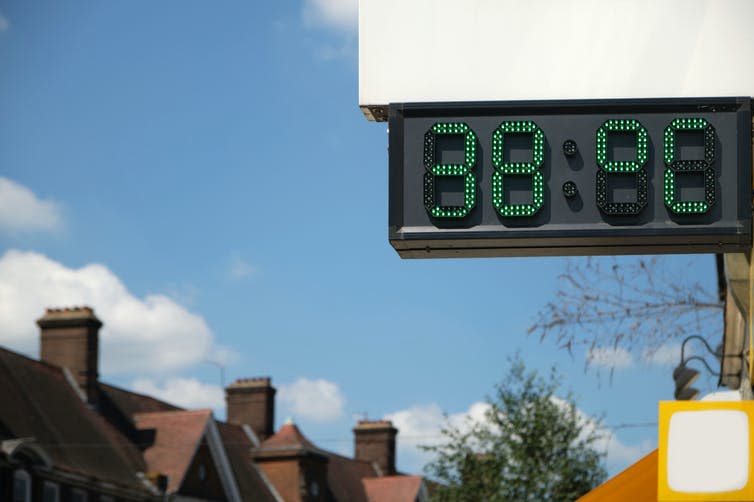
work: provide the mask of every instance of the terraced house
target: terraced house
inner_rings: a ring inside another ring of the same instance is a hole
[[[98,373],[98,333],[102,324],[90,307],[48,310],[37,322],[40,328],[40,361],[0,347],[0,500],[18,502],[101,502],[161,500],[294,502],[415,502],[427,499],[427,484],[422,477],[396,473],[395,463],[396,430],[389,421],[361,421],[354,427],[355,458],[349,458],[318,448],[291,422],[274,431],[275,390],[269,378],[240,379],[226,387],[227,421],[217,420],[210,409],[189,410],[101,382]]]

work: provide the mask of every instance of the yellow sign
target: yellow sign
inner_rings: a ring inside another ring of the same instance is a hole
[[[754,463],[751,458],[754,451],[754,401],[664,401],[659,404],[658,469],[657,502],[695,501],[754,501]]]

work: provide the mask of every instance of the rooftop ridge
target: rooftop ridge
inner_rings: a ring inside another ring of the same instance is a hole
[[[213,411],[211,408],[201,408],[199,409],[183,409],[162,411],[144,412],[140,412],[134,413],[134,417],[140,417],[160,415],[176,415],[180,414],[185,415],[202,415],[200,414],[212,415]]]
[[[13,357],[16,357],[24,359],[28,362],[63,375],[63,369],[59,366],[43,360],[39,359],[35,359],[22,353],[14,351],[4,346],[0,346],[0,354],[4,353]]]
[[[359,459],[325,449],[315,446],[318,452],[324,455],[346,461],[365,465],[372,466],[373,462],[362,459]]]
[[[138,392],[122,387],[112,384],[105,382],[101,381],[97,383],[100,387],[104,387],[112,389],[121,392],[130,394],[144,399],[148,399],[155,402],[169,406],[176,409],[170,411],[176,411],[187,410],[182,407],[168,402],[158,398],[151,395],[146,394]],[[143,413],[148,413],[146,412],[140,412]]]

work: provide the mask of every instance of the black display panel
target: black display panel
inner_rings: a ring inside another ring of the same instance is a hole
[[[752,147],[750,98],[738,98],[390,104],[389,118],[389,241],[402,258],[738,252],[751,248]]]

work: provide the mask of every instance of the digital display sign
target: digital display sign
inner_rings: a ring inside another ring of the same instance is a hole
[[[751,247],[752,153],[750,98],[683,99],[391,104],[389,108],[389,241],[402,258],[739,252]]]

